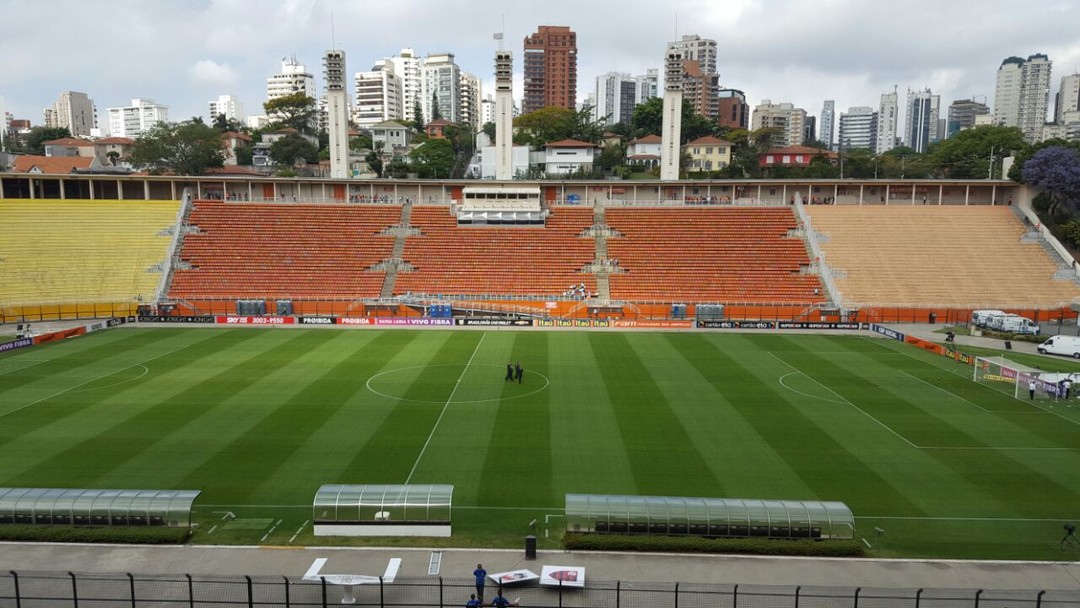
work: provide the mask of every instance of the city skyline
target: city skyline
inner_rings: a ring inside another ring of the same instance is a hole
[[[487,3],[464,2],[434,19],[417,18],[434,8],[416,0],[365,9],[342,0],[288,0],[255,12],[241,0],[161,3],[153,13],[116,11],[73,0],[60,0],[48,6],[0,0],[0,12],[17,24],[49,23],[49,45],[34,45],[39,27],[15,27],[0,43],[0,91],[12,116],[43,124],[43,112],[64,90],[84,91],[96,104],[101,128],[106,108],[126,105],[132,97],[150,98],[168,106],[172,121],[207,115],[207,100],[231,94],[244,104],[248,114],[261,113],[267,77],[278,72],[282,56],[294,56],[317,75],[317,93],[324,91],[319,66],[327,48],[340,48],[348,53],[350,97],[353,73],[369,70],[375,62],[411,47],[423,58],[432,53],[454,53],[462,70],[481,77],[485,96],[494,92],[492,60],[497,44],[491,34],[503,30],[502,47],[515,55],[515,99],[521,100],[522,41],[540,25],[566,25],[577,33],[578,59],[577,102],[594,90],[595,77],[612,71],[639,74],[662,67],[665,45],[687,34],[718,40],[717,69],[721,86],[744,90],[751,108],[765,99],[791,103],[816,116],[826,98],[835,100],[837,109],[877,104],[882,92],[931,88],[946,106],[955,100],[976,97],[993,103],[996,70],[1005,57],[1046,53],[1054,63],[1051,99],[1062,77],[1080,70],[1080,43],[1071,30],[1080,15],[1080,7],[1059,1],[1034,9],[1002,2],[933,4],[919,0],[894,13],[883,4],[838,0],[826,7],[788,0],[745,0],[728,3],[686,2],[665,11],[644,3],[588,6],[557,0],[540,7],[524,7],[504,16]],[[88,32],[122,37],[109,53],[86,53],[78,41]],[[56,13],[73,17],[55,21]]]

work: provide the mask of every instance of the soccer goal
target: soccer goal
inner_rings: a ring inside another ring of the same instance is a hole
[[[977,356],[974,368],[974,381],[1009,395],[1022,399],[1031,399],[1030,390],[1033,382],[1035,391],[1033,398],[1037,400],[1052,400],[1064,397],[1063,390],[1063,382],[1071,379],[1070,374],[1049,372],[1029,367],[1002,357],[986,358]],[[1072,392],[1073,394],[1080,389],[1079,384]]]

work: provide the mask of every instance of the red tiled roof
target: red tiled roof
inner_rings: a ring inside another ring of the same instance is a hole
[[[635,139],[630,142],[630,145],[641,144],[659,144],[663,142],[662,137],[658,135],[651,134],[640,138]]]
[[[246,134],[239,132],[228,131],[222,134],[223,139],[234,139],[251,142],[252,138]]]
[[[815,148],[806,146],[787,146],[789,147],[771,149],[765,154],[792,154],[815,155],[821,155],[831,157],[837,156],[837,154],[828,150]]]
[[[108,137],[95,140],[93,144],[112,145],[133,145],[136,143],[133,139],[122,137]]]
[[[574,148],[595,148],[600,146],[587,142],[571,139],[567,139],[559,141],[547,143],[544,147],[547,148],[551,147]]]
[[[686,146],[693,145],[725,145],[730,146],[732,143],[712,136],[704,136],[685,144]]]
[[[29,155],[15,156],[14,173],[26,173],[31,171],[35,168],[46,174],[70,174],[73,170],[89,168],[95,159],[91,157],[52,157]]]
[[[93,146],[95,143],[87,140],[67,137],[69,138],[62,138],[44,142],[43,145],[71,146],[78,147],[86,147]]]

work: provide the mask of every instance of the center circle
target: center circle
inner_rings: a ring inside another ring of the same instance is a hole
[[[429,400],[415,399],[383,392],[376,388],[378,384],[377,379],[415,370],[422,370],[432,368],[458,368],[463,370],[467,368],[492,368],[504,370],[506,366],[491,364],[431,364],[410,366],[383,371],[371,376],[365,384],[368,391],[381,397],[405,402],[440,405],[445,404],[449,400]],[[534,395],[547,389],[550,384],[549,378],[542,373],[536,371],[529,370],[525,372],[531,376],[537,376],[543,379],[542,386],[523,394],[494,398],[470,400],[452,400],[451,403],[466,404],[471,404],[497,402],[518,399]],[[497,377],[503,377],[499,373]]]

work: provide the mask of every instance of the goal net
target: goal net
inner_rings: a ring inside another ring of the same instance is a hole
[[[1029,367],[1002,357],[986,358],[977,356],[974,368],[974,381],[1006,394],[1023,399],[1032,399],[1030,391],[1034,388],[1034,400],[1052,400],[1064,397],[1064,382],[1071,379],[1070,374],[1049,372]],[[1073,396],[1080,388],[1079,384],[1070,391]]]

